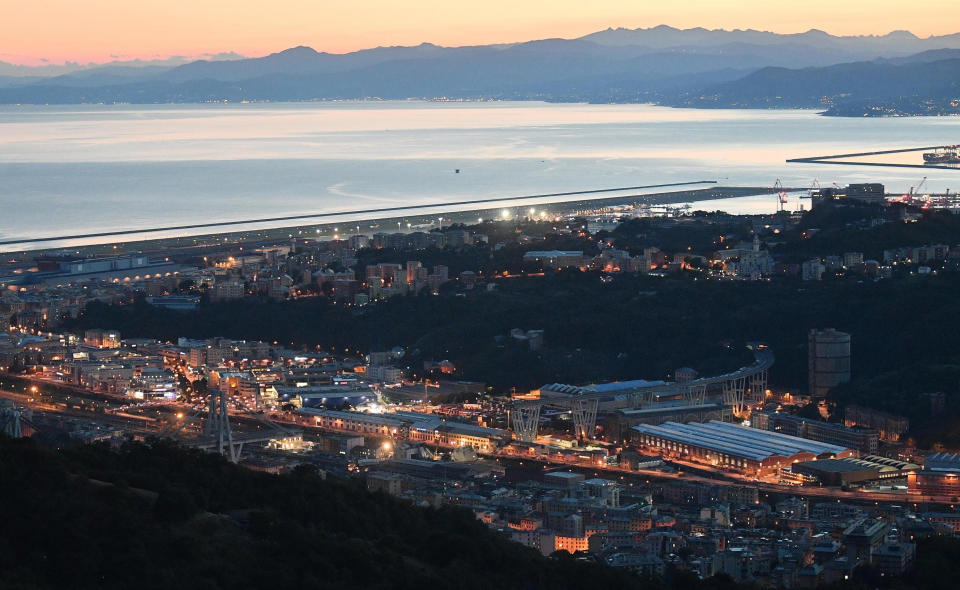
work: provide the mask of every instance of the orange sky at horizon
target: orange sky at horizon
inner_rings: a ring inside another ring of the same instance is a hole
[[[254,57],[302,44],[322,51],[340,53],[381,45],[414,45],[424,42],[453,46],[523,41],[553,37],[576,37],[611,26],[633,28],[667,24],[680,28],[749,28],[789,33],[816,28],[838,35],[881,34],[905,28],[922,37],[960,32],[960,4],[955,0],[924,0],[922,11],[901,0],[806,0],[801,2],[778,0],[685,0],[678,2],[631,0],[486,0],[482,3],[451,0],[358,0],[350,5],[335,0],[273,0],[268,4],[237,0],[163,0],[50,0],[28,3],[0,0],[4,16],[0,23],[0,61],[31,65],[72,61],[84,63],[128,59],[157,59],[174,55],[195,56],[232,51]]]

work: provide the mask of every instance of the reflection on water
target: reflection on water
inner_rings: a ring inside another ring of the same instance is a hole
[[[21,107],[0,107],[0,198],[6,207],[0,223],[0,236],[39,236],[415,204],[711,179],[730,185],[768,187],[781,177],[785,186],[808,187],[816,177],[821,184],[880,181],[901,192],[928,175],[927,190],[960,188],[960,177],[953,170],[895,169],[784,163],[789,158],[898,148],[919,145],[956,144],[960,135],[960,118],[825,118],[808,111],[751,111],[672,109],[642,105],[580,105],[576,104],[371,102],[264,105]],[[920,153],[895,156],[920,158]]]

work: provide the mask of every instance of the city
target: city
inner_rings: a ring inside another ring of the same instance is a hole
[[[131,3],[104,1],[11,4],[0,24],[0,590],[110,589],[643,590],[950,590],[960,575],[960,258],[960,7],[945,0],[913,5],[864,1],[781,3],[756,0],[483,2],[197,2]]]
[[[807,226],[812,218],[865,216],[841,231],[854,242],[861,233],[953,222],[953,214],[884,197],[854,190],[810,191],[809,211],[742,216],[675,209],[664,214],[599,204],[590,210],[553,205],[553,212],[505,208],[498,219],[402,232],[298,237],[250,248],[244,240],[174,251],[160,259],[133,253],[106,255],[42,251],[6,262],[2,317],[9,326],[0,346],[6,434],[117,445],[167,438],[258,471],[282,473],[310,464],[326,477],[360,479],[369,491],[386,493],[420,506],[462,506],[493,530],[548,557],[560,551],[589,556],[614,567],[661,579],[667,571],[687,571],[703,579],[720,574],[769,587],[810,587],[846,580],[868,565],[884,576],[902,576],[914,565],[918,539],[960,532],[960,458],[941,443],[916,446],[909,419],[869,404],[836,407],[830,389],[850,381],[856,337],[830,327],[806,329],[806,383],[793,392],[770,382],[779,353],[766,342],[750,341],[739,351],[728,341],[712,375],[682,365],[663,375],[590,384],[543,383],[535,389],[478,380],[448,358],[418,356],[411,340],[365,351],[315,334],[312,345],[181,335],[168,340],[125,334],[105,324],[70,333],[64,326],[83,327],[93,304],[114,315],[135,307],[162,314],[194,314],[247,299],[281,305],[318,302],[349,315],[387,305],[396,298],[455,298],[499,292],[515,281],[542,281],[574,271],[598,289],[628,275],[645,280],[759,285],[932,280],[958,272],[960,247],[933,243],[882,249],[882,261],[858,251],[805,253],[818,232]],[[536,354],[551,350],[552,330],[527,325],[497,334],[495,341]],[[643,227],[663,248],[631,243],[633,227]],[[925,392],[929,405],[943,411],[950,394]],[[695,244],[679,250],[670,246],[678,233]]]

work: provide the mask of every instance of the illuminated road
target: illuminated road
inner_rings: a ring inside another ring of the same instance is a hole
[[[950,505],[955,503],[952,496],[927,496],[906,492],[851,491],[834,488],[794,486],[753,479],[697,464],[671,460],[681,468],[673,473],[650,469],[631,470],[625,467],[593,463],[585,461],[567,461],[540,456],[533,457],[501,451],[483,454],[489,458],[512,461],[527,461],[544,465],[592,471],[598,475],[606,474],[615,479],[629,476],[635,478],[728,486],[752,486],[762,492],[815,498],[844,499],[862,502],[911,504],[930,503]],[[55,413],[75,418],[114,424],[140,433],[155,434],[171,422],[170,414],[182,413],[187,416],[196,411],[195,407],[179,403],[152,404],[142,411],[151,411],[152,415],[137,415],[128,410],[130,400],[124,397],[92,392],[70,386],[71,394],[56,392],[23,393],[0,389],[0,397],[12,400],[20,406],[43,412]],[[314,431],[336,432],[278,413],[260,418],[231,411],[231,423],[237,435],[259,431],[265,427],[264,420]],[[67,403],[72,396],[98,402],[105,406],[116,405],[104,411],[86,410]],[[716,477],[683,471],[684,468],[712,474]],[[194,424],[182,432],[194,433],[198,425]],[[33,380],[40,385],[44,380]]]
[[[734,474],[717,472],[723,479],[717,479],[680,471],[673,473],[650,469],[632,470],[626,467],[596,464],[583,461],[575,462],[558,460],[542,457],[533,457],[501,452],[487,455],[492,458],[537,463],[544,465],[565,467],[581,470],[592,470],[597,476],[608,473],[614,480],[628,475],[653,480],[659,480],[727,486],[748,486],[755,487],[761,492],[806,497],[853,500],[860,502],[911,504],[929,503],[953,505],[953,498],[948,496],[923,496],[913,493],[895,493],[841,490],[836,488],[806,487],[779,484],[738,477]],[[696,469],[703,468],[697,464]]]

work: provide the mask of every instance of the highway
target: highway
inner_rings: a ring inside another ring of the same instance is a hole
[[[622,466],[599,464],[587,461],[570,461],[541,456],[532,457],[501,450],[483,455],[494,460],[533,462],[549,467],[561,467],[589,472],[614,479],[657,480],[727,486],[752,486],[765,493],[864,502],[906,504],[954,504],[953,497],[922,496],[914,493],[841,490],[837,488],[809,487],[782,484],[745,477],[734,473],[713,469],[709,466],[679,461],[670,461],[680,467],[676,473],[650,469],[632,470]],[[116,407],[99,412],[72,407],[66,403],[73,394],[44,394],[45,400],[37,393],[24,393],[0,389],[0,397],[13,400],[18,405],[40,412],[54,413],[69,417],[114,425],[138,434],[155,435],[171,422],[170,414],[182,413],[186,417],[197,410],[189,405],[177,403],[150,404],[142,410],[152,415],[138,415],[124,409],[129,406],[129,400],[120,396],[78,391],[75,395],[83,398],[85,392],[92,400],[101,401],[108,397]],[[263,420],[231,411],[231,426],[237,437],[253,435],[265,427]],[[309,424],[277,414],[270,420],[285,426],[294,426],[309,431],[326,431]],[[185,431],[184,442],[188,443],[201,433],[195,423]],[[684,469],[702,472],[695,473]]]
[[[523,455],[502,452],[486,455],[492,459],[536,463],[553,467],[564,467],[579,471],[592,472],[595,477],[607,477],[611,479],[623,479],[629,476],[646,480],[655,480],[727,486],[745,486],[756,487],[760,492],[802,497],[834,499],[843,499],[860,502],[888,503],[908,505],[933,504],[954,505],[953,499],[949,497],[926,496],[910,493],[895,493],[860,491],[849,491],[836,488],[814,487],[805,487],[773,483],[742,477],[726,472],[717,472],[718,478],[714,478],[698,475],[680,470],[672,473],[653,469],[644,469],[632,470],[625,467],[609,465],[600,465],[584,461],[564,461],[541,456],[531,457]],[[696,465],[695,469],[704,469],[704,466]]]

